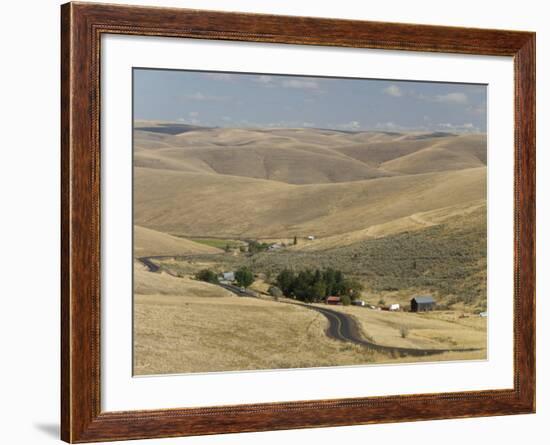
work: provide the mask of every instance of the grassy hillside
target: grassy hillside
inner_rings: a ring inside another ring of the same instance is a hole
[[[477,310],[485,310],[486,303],[486,207],[482,205],[462,215],[454,215],[441,223],[418,229],[375,238],[364,238],[352,243],[323,249],[286,249],[282,251],[261,253],[251,256],[197,256],[192,262],[164,261],[165,266],[181,274],[190,274],[198,267],[209,267],[219,271],[236,269],[244,264],[257,273],[273,277],[284,268],[299,270],[306,268],[323,268],[332,267],[357,278],[365,285],[367,292],[380,295],[401,292],[405,302],[416,293],[429,292],[437,296],[439,303],[449,305],[461,303]]]
[[[207,245],[176,237],[140,226],[134,226],[134,257],[161,255],[192,254],[208,254],[221,253],[222,250]]]
[[[486,198],[486,168],[481,168],[374,179],[370,180],[328,184],[295,185],[243,177],[183,172],[155,169],[135,168],[135,190],[134,215],[136,224],[156,230],[183,236],[206,237],[210,236],[231,238],[250,237],[284,237],[315,235],[321,237],[363,229],[376,224],[380,224],[417,213]]]
[[[319,251],[326,250],[331,248],[347,246],[368,239],[379,238],[390,235],[418,230],[444,223],[461,218],[486,207],[486,199],[481,199],[473,201],[462,203],[423,212],[415,213],[407,216],[394,219],[380,224],[376,224],[363,229],[358,230],[316,239],[312,241],[301,242],[294,246],[289,249],[304,251]]]
[[[232,293],[222,288],[204,282],[198,281],[188,278],[178,278],[165,273],[152,273],[141,263],[135,261],[133,266],[134,268],[134,293],[141,295],[157,295],[177,297],[233,297]]]

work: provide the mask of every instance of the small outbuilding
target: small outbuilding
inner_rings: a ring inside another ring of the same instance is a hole
[[[400,309],[400,305],[396,303],[392,304],[390,304],[390,306],[388,308],[389,311],[399,311]]]
[[[435,308],[435,300],[430,296],[418,296],[411,299],[411,312],[417,312],[430,311]]]
[[[231,282],[235,280],[235,274],[232,270],[231,272],[223,272],[219,278],[221,282],[222,281]]]
[[[341,300],[340,297],[336,296],[330,296],[326,298],[326,304],[333,305],[337,305],[341,304]]]

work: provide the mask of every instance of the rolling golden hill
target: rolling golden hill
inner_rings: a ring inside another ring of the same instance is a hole
[[[160,232],[139,226],[134,226],[134,257],[162,255],[206,254],[221,253],[222,250],[209,246]]]
[[[238,129],[190,127],[179,124],[161,126],[157,123],[138,123],[134,133],[134,164],[138,167],[239,176],[270,180],[292,184],[314,184],[347,182],[400,175],[480,167],[485,164],[484,149],[486,143],[484,135],[456,135],[444,133],[410,134],[375,132],[347,132],[304,128],[300,129]]]
[[[486,201],[486,136],[482,134],[367,132],[350,132],[309,128],[267,129],[208,128],[161,122],[137,122],[134,134],[134,214],[136,229],[136,248],[148,253],[201,253],[206,247],[180,237],[253,238],[285,238],[315,236],[316,241],[296,246],[290,250],[323,250],[437,225],[484,208]]]
[[[452,171],[400,176],[342,183],[299,185],[236,176],[196,173],[135,167],[135,192],[134,215],[136,224],[159,231],[185,236],[250,237],[285,237],[313,235],[323,237],[362,229],[422,212],[484,199],[486,187],[486,167]]]

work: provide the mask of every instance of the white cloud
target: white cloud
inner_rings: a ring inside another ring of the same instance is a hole
[[[440,95],[436,95],[434,99],[435,102],[454,104],[465,104],[468,102],[468,98],[465,93],[457,92],[453,92],[448,94]]]
[[[311,80],[288,79],[282,81],[281,85],[286,88],[305,89],[309,89],[314,90],[319,89],[319,85],[317,81]]]
[[[402,90],[397,86],[395,85],[391,85],[386,88],[382,91],[386,94],[395,97],[401,97],[403,94]]]
[[[415,132],[422,131],[429,131],[431,127],[425,126],[427,125],[407,126],[397,124],[391,121],[386,122],[380,122],[375,125],[375,129],[381,131],[404,132],[417,131]]]
[[[194,118],[189,119],[185,118],[179,118],[178,121],[189,125],[200,125],[201,123],[202,122],[198,119]]]
[[[380,122],[376,124],[376,128],[381,129],[388,129],[392,130],[398,128],[398,124],[397,126],[394,122],[386,122],[380,123]]]
[[[357,121],[350,121],[350,122],[337,125],[338,128],[345,130],[356,130],[360,129],[361,126],[359,122]]]
[[[457,124],[447,123],[439,123],[438,126],[439,128],[454,132],[478,132],[479,128],[477,127],[472,123]]]
[[[430,102],[444,103],[448,104],[463,105],[470,103],[468,97],[465,93],[459,92],[453,92],[445,94],[438,95],[432,96],[414,92],[410,92],[412,96],[418,99]]]

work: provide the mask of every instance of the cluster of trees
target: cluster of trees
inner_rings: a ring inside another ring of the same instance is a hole
[[[248,268],[243,266],[235,272],[235,281],[238,286],[248,288],[254,281],[254,275]],[[217,284],[219,283],[218,276],[215,272],[209,269],[203,269],[195,274],[195,278],[198,280],[210,283]]]
[[[298,272],[288,269],[282,270],[278,275],[276,281],[283,294],[288,297],[292,297],[305,302],[315,302],[323,300],[328,296],[339,296],[351,300],[358,298],[363,287],[358,281],[352,279],[346,278],[341,271],[330,268],[322,270],[318,269],[313,270],[307,269]]]

